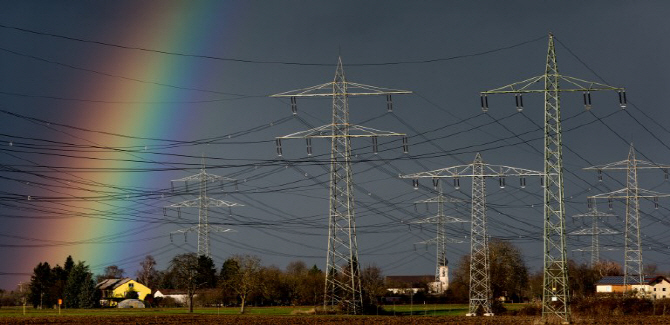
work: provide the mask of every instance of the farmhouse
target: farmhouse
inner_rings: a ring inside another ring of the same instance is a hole
[[[628,284],[626,289],[624,287],[623,280],[623,276],[608,276],[604,277],[596,283],[596,293],[622,293],[625,291],[632,290],[643,291],[650,295],[653,298],[657,299],[670,298],[670,283],[664,276],[646,277],[644,278],[643,283],[636,283]]]
[[[151,289],[150,289],[138,282],[129,278],[122,278],[120,279],[107,279],[97,284],[95,289],[101,291],[101,297],[100,304],[107,307],[116,306],[121,301],[128,298],[136,298],[143,301],[147,295],[151,293]]]

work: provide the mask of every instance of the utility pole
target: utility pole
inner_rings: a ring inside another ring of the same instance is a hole
[[[493,316],[491,305],[492,295],[490,281],[489,253],[486,220],[486,194],[485,177],[499,177],[499,186],[503,189],[506,185],[505,176],[520,176],[520,185],[523,189],[526,183],[525,176],[543,176],[542,172],[519,168],[499,165],[485,164],[478,152],[472,164],[455,166],[436,170],[400,176],[402,178],[412,178],[416,187],[419,178],[430,178],[434,179],[445,178],[453,178],[456,189],[460,188],[460,178],[467,177],[472,177],[471,238],[470,287],[470,300],[468,316],[476,316],[478,309],[482,308],[484,316]]]
[[[627,160],[596,166],[585,168],[587,170],[597,170],[599,174],[599,180],[602,181],[601,174],[603,170],[626,170],[627,174],[627,182],[625,188],[607,193],[600,194],[588,197],[594,199],[607,199],[611,202],[614,199],[626,199],[626,206],[624,252],[624,290],[628,291],[628,285],[639,284],[643,284],[644,276],[643,272],[642,249],[639,220],[640,218],[640,211],[639,198],[650,198],[654,200],[656,209],[658,209],[658,197],[670,197],[670,194],[661,193],[653,191],[642,189],[638,187],[637,173],[638,169],[663,169],[665,173],[665,179],[668,180],[668,171],[670,165],[660,165],[650,162],[636,159],[635,150],[632,143],[631,143]]]
[[[544,260],[543,265],[544,273],[543,288],[542,317],[546,321],[548,317],[556,316],[564,323],[570,323],[569,288],[567,265],[565,221],[565,215],[560,105],[560,92],[582,92],[584,99],[584,105],[587,110],[591,109],[591,92],[609,90],[618,91],[621,108],[625,108],[627,100],[624,89],[559,74],[554,44],[554,36],[550,32],[545,70],[544,74],[491,90],[481,92],[481,104],[484,112],[488,111],[488,94],[515,94],[516,108],[520,113],[523,109],[523,93],[542,93],[544,97],[544,205]],[[563,82],[568,87],[559,87]]]
[[[589,211],[586,213],[573,215],[572,218],[591,218],[591,228],[581,228],[570,233],[570,235],[591,235],[591,248],[579,248],[574,251],[591,251],[590,266],[593,268],[600,260],[600,254],[599,235],[613,235],[621,233],[612,229],[599,227],[598,221],[600,218],[613,217],[616,215],[600,212],[597,209],[596,203],[594,199],[588,198],[588,205]]]
[[[436,245],[436,259],[435,280],[433,290],[441,295],[448,287],[448,260],[446,256],[446,243],[462,243],[462,241],[446,238],[446,231],[445,227],[447,223],[467,222],[467,220],[457,217],[445,216],[444,207],[445,202],[462,202],[462,200],[443,196],[443,187],[438,178],[434,179],[433,184],[438,193],[436,197],[418,201],[414,203],[437,203],[437,215],[435,216],[412,222],[416,224],[432,223],[436,224],[436,237],[425,241],[420,242],[417,244],[432,245]]]
[[[372,139],[373,151],[377,153],[377,137],[403,136],[403,150],[407,152],[407,139],[404,134],[379,130],[349,123],[349,110],[348,97],[355,96],[385,95],[387,99],[387,110],[392,111],[392,95],[412,93],[408,91],[383,88],[346,81],[341,58],[338,58],[334,81],[310,87],[272,95],[271,97],[290,98],[293,115],[297,114],[297,97],[332,97],[332,122],[326,125],[276,138],[278,156],[282,156],[281,139],[305,139],[307,143],[307,152],[311,157],[312,151],[311,139],[316,138],[327,138],[331,140],[330,164],[329,228],[324,301],[324,308],[333,308],[342,307],[348,314],[362,314],[362,295],[355,223],[352,162],[351,161],[351,139],[365,137]]]
[[[181,215],[181,208],[189,208],[196,207],[199,209],[198,216],[198,225],[178,230],[170,233],[171,242],[173,234],[183,233],[186,241],[186,233],[193,231],[198,233],[198,256],[204,256],[211,257],[210,244],[210,232],[232,232],[233,230],[209,224],[208,212],[210,207],[229,207],[244,206],[237,203],[214,199],[207,196],[207,188],[209,182],[220,182],[222,186],[224,182],[232,182],[236,180],[208,173],[207,174],[203,157],[203,161],[200,173],[171,181],[172,185],[174,182],[185,182],[186,190],[188,190],[188,183],[194,181],[198,183],[199,189],[199,194],[198,198],[184,201],[167,206],[166,208],[173,208],[177,209],[179,218]],[[164,207],[164,215],[167,211]]]

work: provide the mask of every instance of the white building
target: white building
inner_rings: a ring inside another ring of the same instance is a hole
[[[596,293],[622,293],[625,291],[630,291],[635,290],[639,292],[643,292],[651,297],[651,298],[658,299],[670,298],[670,283],[664,276],[645,277],[643,283],[636,283],[628,284],[625,289],[623,282],[623,276],[608,276],[604,277],[596,283]]]
[[[448,270],[448,266],[439,266],[439,281],[430,282],[428,285],[430,293],[435,294],[442,294],[448,289],[449,283]]]

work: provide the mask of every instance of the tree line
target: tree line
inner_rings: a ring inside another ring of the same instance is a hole
[[[246,306],[291,305],[318,306],[323,303],[325,273],[315,265],[308,267],[302,260],[292,261],[283,270],[273,265],[263,266],[259,257],[250,255],[233,255],[217,267],[211,258],[193,253],[175,255],[164,270],[158,270],[156,260],[149,254],[141,261],[134,279],[153,290],[175,290],[185,294],[188,298],[187,304],[191,310],[196,306],[239,306],[242,313]],[[61,298],[65,308],[95,308],[100,300],[100,292],[95,291],[95,284],[107,279],[126,277],[125,271],[114,264],[106,267],[102,273],[94,276],[86,262],[75,262],[69,255],[64,264],[51,267],[47,262],[39,263],[34,269],[30,282],[26,287],[9,294],[0,290],[0,303],[7,305],[11,299],[39,308],[53,308]],[[526,265],[520,249],[508,241],[492,240],[489,245],[489,258],[492,293],[494,298],[515,302],[520,302],[541,299],[542,291],[542,271],[531,273]],[[448,290],[440,295],[428,295],[428,282],[422,284],[424,291],[407,297],[401,293],[394,294],[387,290],[391,286],[398,288],[398,284],[386,283],[382,270],[374,265],[363,267],[360,272],[364,305],[375,306],[382,304],[384,296],[395,296],[408,301],[449,302],[467,303],[469,297],[470,255],[465,255],[453,266],[451,280]],[[595,294],[595,283],[604,276],[622,274],[621,266],[613,262],[601,262],[592,267],[569,260],[570,292],[575,297],[587,297]],[[151,306],[173,306],[179,303],[169,299],[155,298],[150,294],[144,301]],[[647,272],[656,272],[654,265],[647,267]]]
[[[495,239],[489,243],[489,259],[492,296],[497,299],[504,298],[505,301],[517,302],[538,301],[542,299],[543,281],[543,270],[531,273],[525,263],[520,249],[509,242]],[[603,276],[619,276],[623,275],[621,264],[611,261],[601,261],[592,266],[578,263],[573,260],[568,260],[569,287],[570,293],[574,298],[590,297],[596,295],[596,284]],[[450,301],[463,303],[468,301],[469,295],[470,267],[470,255],[464,255],[452,271],[453,276],[447,295]],[[645,267],[645,274],[656,274],[658,270],[654,264],[650,264]]]

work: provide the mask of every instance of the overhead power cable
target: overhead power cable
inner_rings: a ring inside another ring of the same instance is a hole
[[[52,33],[45,32],[3,24],[0,24],[0,28],[8,29],[38,35],[64,39],[78,42],[101,45],[110,47],[156,53],[175,56],[207,59],[221,61],[243,63],[266,64],[292,65],[301,66],[326,66],[331,67],[336,65],[331,63],[312,63],[292,61],[258,60],[235,58],[228,58],[210,55],[206,55],[185,53],[163,50],[117,44],[114,43],[80,38]],[[441,62],[470,57],[475,57],[514,48],[538,41],[546,38],[546,36],[545,35],[518,43],[485,51],[439,58],[418,60],[396,61],[373,63],[360,63],[346,64],[349,66],[380,66],[410,64],[417,64]]]

